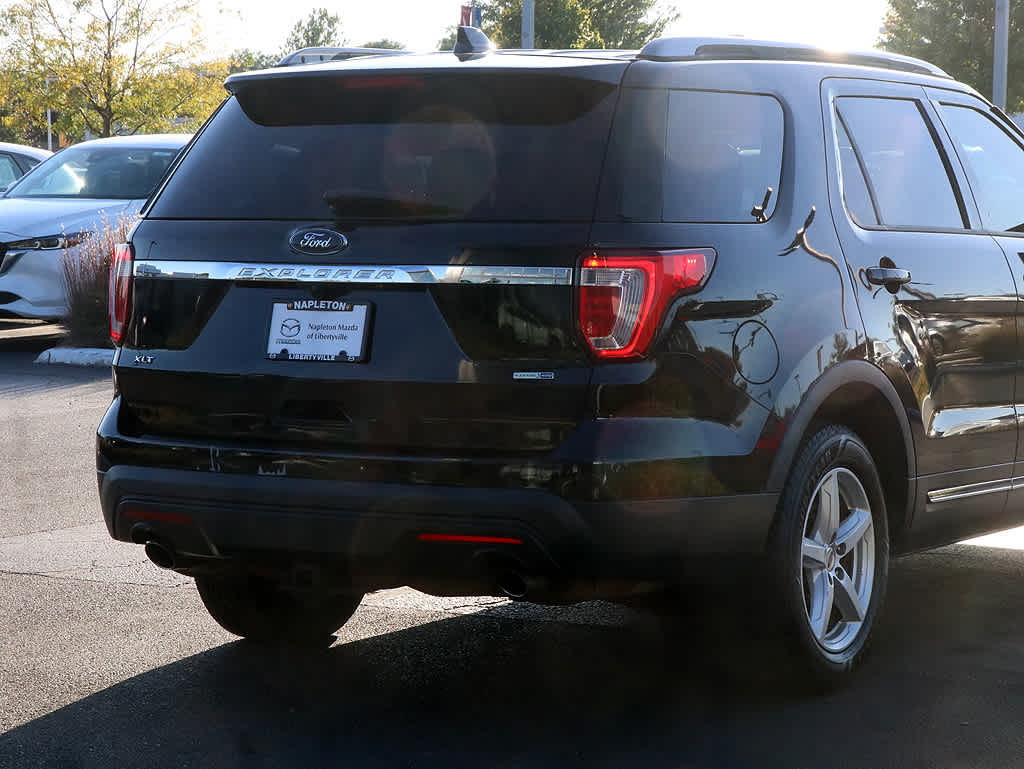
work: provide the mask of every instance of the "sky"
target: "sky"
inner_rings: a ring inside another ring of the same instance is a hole
[[[274,0],[199,0],[209,50],[215,55],[224,55],[242,47],[267,52],[277,52],[292,26],[316,7],[325,7],[340,17],[343,34],[352,46],[383,38],[391,38],[414,50],[435,50],[447,27],[458,22],[461,0]],[[886,9],[887,0],[683,0],[662,0],[662,6],[675,5],[682,16],[665,33],[676,35],[732,35],[812,43],[828,48],[867,49],[875,45]]]

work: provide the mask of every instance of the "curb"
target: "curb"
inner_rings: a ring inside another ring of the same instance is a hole
[[[36,358],[35,363],[50,364],[58,364],[99,367],[108,367],[112,365],[114,350],[101,348],[81,348],[57,347],[44,351]]]

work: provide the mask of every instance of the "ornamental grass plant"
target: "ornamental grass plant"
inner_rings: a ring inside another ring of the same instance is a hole
[[[113,347],[109,335],[108,307],[109,279],[114,245],[125,241],[134,216],[123,216],[113,220],[103,216],[96,230],[75,246],[65,248],[61,255],[68,312],[64,322],[68,332],[67,344],[77,347]]]

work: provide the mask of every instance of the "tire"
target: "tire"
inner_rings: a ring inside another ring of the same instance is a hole
[[[196,575],[196,585],[200,596],[210,615],[226,630],[236,635],[256,641],[275,644],[323,644],[354,614],[362,599],[362,594],[329,593],[323,592],[309,593],[286,591],[273,582],[255,577],[229,577],[217,575]]]
[[[833,425],[820,429],[806,443],[792,469],[781,498],[769,544],[769,564],[778,594],[776,608],[782,611],[781,627],[799,666],[824,688],[832,688],[845,682],[867,654],[871,634],[882,605],[887,587],[889,547],[886,509],[880,479],[870,453],[856,434],[844,427]]]

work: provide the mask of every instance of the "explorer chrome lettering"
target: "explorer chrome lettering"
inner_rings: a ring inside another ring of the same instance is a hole
[[[246,266],[238,269],[234,279],[271,280],[315,280],[365,282],[385,282],[392,281],[396,273],[396,269],[366,268],[351,268],[317,267],[313,268],[284,266]]]

